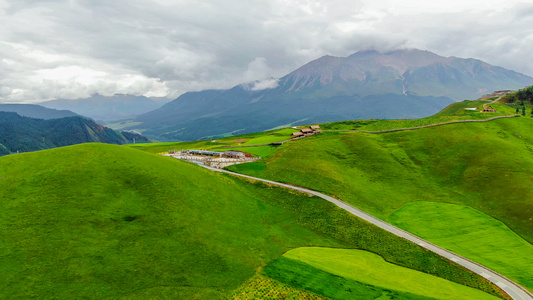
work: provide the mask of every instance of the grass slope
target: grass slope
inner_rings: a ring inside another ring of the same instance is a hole
[[[491,101],[466,100],[461,102],[455,103],[448,106],[438,113],[429,117],[416,119],[382,120],[360,120],[336,122],[320,124],[321,127],[326,130],[353,130],[376,131],[403,128],[409,128],[422,126],[453,121],[468,120],[481,120],[499,116],[515,114],[514,109],[506,105],[496,103],[490,105],[498,112],[494,113],[486,113],[482,112],[483,108],[483,104],[487,104]],[[469,111],[464,109],[467,108],[477,108],[477,111]]]
[[[329,133],[304,139],[296,143],[288,143],[262,161],[255,163],[231,166],[227,169],[256,176],[308,187],[336,196],[385,220],[389,220],[390,214],[407,203],[417,201],[446,202],[469,206],[501,221],[529,243],[533,243],[533,202],[531,197],[533,189],[533,121],[530,117],[496,120],[485,123],[470,123],[449,125],[418,130],[383,134],[347,133]],[[513,251],[509,244],[506,250]]]
[[[533,203],[530,199],[533,192],[533,130],[533,120],[527,118],[498,119],[487,123],[474,123],[456,124],[410,131],[381,134],[349,133],[329,133],[307,138],[295,143],[285,144],[276,152],[260,162],[230,166],[231,170],[257,176],[304,186],[338,196],[342,199],[386,220],[394,210],[411,201],[440,201],[468,205],[500,220],[529,241],[533,242]]]
[[[288,140],[291,136],[292,133],[298,131],[298,130],[290,128],[284,128],[286,129],[279,130],[272,133],[253,138],[242,144],[245,145],[257,145],[266,144]]]
[[[415,295],[424,299],[498,299],[495,297],[471,288],[436,277],[389,263],[379,256],[369,252],[359,250],[307,247],[294,249],[284,254],[283,258],[303,263],[324,272],[356,282],[363,287],[373,286],[375,290],[375,298],[379,298],[384,294],[393,294],[395,299],[416,299]],[[311,284],[325,287],[329,285],[329,280],[317,280]],[[357,285],[353,285],[356,290]],[[290,260],[287,264],[291,265]]]
[[[280,189],[266,189],[176,161],[125,148],[96,144],[88,144],[43,152],[5,157],[0,160],[0,197],[3,201],[3,208],[0,214],[0,226],[4,229],[0,238],[0,298],[101,298],[105,297],[118,298],[171,297],[204,299],[222,297],[252,275],[257,267],[268,262],[290,248],[304,244],[339,244],[330,238],[321,236],[291,222],[299,214],[262,202],[262,198],[291,198],[286,201],[305,201],[308,197],[290,194]]]
[[[0,212],[0,298],[122,298],[131,299],[154,298],[217,299],[228,296],[258,269],[291,248],[307,246],[323,246],[367,249],[381,255],[389,261],[479,288],[495,295],[502,294],[480,277],[414,245],[352,216],[346,212],[323,200],[211,172],[190,164],[124,147],[101,144],[86,144],[0,158],[0,198],[4,207]]]
[[[459,254],[468,258],[475,259],[480,263],[496,271],[504,274],[516,280],[524,286],[533,287],[533,245],[525,241],[513,232],[501,222],[487,215],[469,207],[445,203],[427,202],[414,202],[405,205],[391,215],[391,219],[394,224]]]

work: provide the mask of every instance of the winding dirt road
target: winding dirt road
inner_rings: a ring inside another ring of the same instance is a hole
[[[422,247],[454,262],[480,275],[495,284],[508,294],[513,300],[533,300],[533,295],[516,283],[502,275],[501,275],[490,269],[468,259],[442,248],[401,229],[383,221],[367,213],[344,202],[318,192],[305,188],[268,180],[242,174],[232,172],[227,170],[202,166],[208,169],[217,172],[225,173],[254,180],[261,181],[266,183],[291,189],[316,196],[330,202],[354,215],[367,221],[402,238],[406,239]]]

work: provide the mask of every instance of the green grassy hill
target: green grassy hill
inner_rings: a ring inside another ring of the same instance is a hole
[[[501,221],[531,245],[533,241],[533,197],[533,119],[528,117],[501,119],[483,123],[467,123],[448,125],[417,130],[380,134],[329,132],[285,145],[262,161],[228,167],[232,170],[256,176],[304,186],[336,196],[385,220],[390,221],[390,214],[408,203],[422,201],[453,203],[471,207]],[[533,269],[523,276],[533,276]],[[512,267],[513,261],[508,260],[508,267]],[[532,290],[533,284],[524,282]],[[505,274],[505,268],[500,270],[495,269]]]
[[[150,298],[217,299],[229,297],[240,287],[249,285],[260,269],[290,249],[313,246],[364,249],[380,255],[390,263],[432,274],[501,296],[499,291],[480,277],[414,245],[352,216],[331,204],[320,199],[215,173],[190,164],[125,147],[102,144],[86,144],[49,150],[0,157],[0,196],[3,206],[0,212],[0,298],[74,299],[79,298],[145,299]],[[277,283],[284,288],[299,293],[298,288]]]

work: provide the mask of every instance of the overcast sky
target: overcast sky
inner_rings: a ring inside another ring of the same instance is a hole
[[[87,97],[94,93],[109,95],[117,93],[174,98],[185,92],[213,88],[229,88],[239,83],[282,76],[304,64],[323,55],[346,56],[361,50],[372,49],[383,51],[399,48],[415,48],[432,51],[443,56],[471,57],[533,76],[533,3],[529,1],[499,0],[457,0],[439,1],[417,0],[329,0],[325,1],[269,0],[197,0],[193,1],[165,0],[0,0],[0,102],[37,102],[50,99]]]

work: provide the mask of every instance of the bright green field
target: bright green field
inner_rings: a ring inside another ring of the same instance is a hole
[[[368,284],[330,273],[297,260],[290,259],[283,256],[270,263],[262,270],[262,274],[297,289],[301,289],[325,296],[330,299],[337,300],[363,300],[378,299],[383,300],[387,299],[406,300],[427,300],[431,298],[384,288]]]
[[[261,267],[292,248],[314,246],[368,249],[399,265],[434,274],[499,295],[498,291],[480,277],[410,243],[352,216],[331,204],[320,199],[212,172],[191,164],[125,147],[101,144],[86,144],[0,158],[0,198],[3,204],[0,213],[0,298],[47,298],[62,299],[85,298],[95,299],[106,298],[144,299],[148,298],[219,299],[229,296]]]
[[[310,247],[293,249],[284,254],[283,257],[301,262],[328,273],[362,283],[398,292],[408,293],[425,297],[439,299],[448,299],[452,300],[461,299],[497,299],[496,297],[465,286],[447,281],[440,278],[392,264],[387,262],[380,256],[366,251],[347,249],[339,249]],[[322,285],[327,285],[327,282],[323,282]]]
[[[258,145],[271,143],[284,141],[290,139],[292,133],[298,131],[298,130],[291,128],[287,128],[265,135],[250,139],[241,145]]]
[[[392,214],[391,219],[394,225],[414,233],[421,237],[468,258],[473,259],[480,263],[517,281],[524,286],[533,287],[533,245],[527,242],[513,232],[501,222],[487,215],[469,207],[451,204],[430,202],[416,202],[407,204]]]

